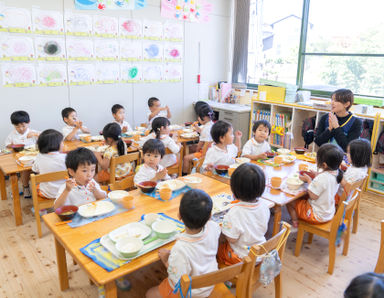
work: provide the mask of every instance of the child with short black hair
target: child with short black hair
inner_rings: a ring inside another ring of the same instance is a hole
[[[380,298],[384,297],[384,275],[371,272],[354,277],[344,292],[344,298]]]
[[[372,166],[372,152],[371,145],[369,141],[365,139],[357,139],[352,141],[348,144],[347,151],[347,155],[348,161],[351,165],[347,169],[343,177],[342,185],[346,183],[352,183],[363,179],[367,176],[368,172],[368,168]]]
[[[270,123],[266,120],[257,120],[252,127],[253,137],[247,141],[243,148],[242,156],[249,158],[252,160],[265,159],[267,158],[266,152],[271,151],[270,145],[268,142],[268,138],[271,132],[271,127]]]
[[[225,239],[219,246],[218,257],[218,263],[229,266],[241,262],[244,257],[249,254],[248,247],[266,242],[265,235],[267,231],[270,214],[269,206],[259,199],[265,190],[265,176],[262,169],[255,164],[245,163],[236,168],[231,177],[230,183],[234,198],[240,202],[232,204],[231,208],[224,217],[222,227],[222,233]]]
[[[211,135],[213,140],[215,144],[210,147],[207,152],[205,158],[202,168],[205,170],[211,170],[217,165],[229,165],[234,164],[239,150],[241,150],[241,140],[242,134],[240,131],[236,131],[235,136],[235,144],[233,144],[234,135],[233,134],[233,127],[229,122],[225,121],[219,120],[212,126],[211,131]]]
[[[140,167],[135,175],[134,180],[135,184],[146,181],[153,181],[157,182],[162,180],[171,179],[167,173],[167,169],[160,165],[161,158],[165,155],[165,148],[163,143],[158,139],[150,139],[144,143],[142,150],[144,163]]]
[[[159,256],[164,265],[167,267],[168,277],[159,286],[151,288],[146,294],[146,298],[159,297],[179,297],[179,293],[173,293],[175,286],[179,281],[182,275],[186,274],[191,277],[207,273],[212,272],[218,269],[216,258],[220,233],[220,227],[214,222],[209,220],[211,216],[213,203],[209,195],[202,190],[192,189],[183,195],[179,208],[179,217],[185,225],[185,232],[180,235],[177,240],[171,251],[164,249],[159,249]],[[192,297],[208,297],[214,287],[207,287],[192,290]]]
[[[132,129],[128,122],[126,121],[125,120],[125,110],[123,106],[119,104],[114,104],[111,109],[113,117],[114,118],[116,123],[120,126],[122,133],[127,133],[132,131]]]
[[[32,171],[39,174],[44,174],[52,172],[65,171],[66,169],[65,161],[66,155],[61,152],[62,147],[63,135],[59,132],[53,129],[49,129],[42,132],[38,138],[37,142],[39,153],[36,158],[32,167]],[[38,194],[44,198],[55,199],[57,194],[60,187],[66,181],[62,180],[58,180],[60,181],[43,182],[39,184],[38,189]]]
[[[153,120],[158,117],[164,117],[170,119],[172,115],[168,106],[162,107],[159,99],[155,97],[152,97],[148,99],[148,106],[150,111],[149,111],[147,115],[148,127],[152,126],[151,125]]]
[[[66,125],[62,130],[63,135],[65,141],[69,141],[78,140],[79,138],[79,134],[80,132],[85,133],[90,133],[90,132],[87,127],[83,126],[83,122],[78,119],[76,111],[72,108],[68,107],[63,109],[61,113],[62,115],[63,120],[66,124]]]
[[[78,206],[102,199],[106,198],[106,192],[102,190],[97,182],[93,178],[96,170],[97,160],[92,151],[83,147],[70,151],[67,155],[65,162],[70,177],[66,181],[59,189],[54,204],[55,209],[65,205],[74,205]]]

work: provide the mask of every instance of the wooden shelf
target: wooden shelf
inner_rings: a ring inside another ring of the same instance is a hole
[[[384,182],[379,180],[373,179],[371,177],[370,182],[372,182],[382,184],[384,185]]]
[[[384,167],[383,169],[377,168],[372,167],[371,170],[373,172],[384,175]]]
[[[377,189],[373,188],[369,186],[368,185],[367,190],[373,192],[383,195],[384,195],[384,191],[381,191]]]

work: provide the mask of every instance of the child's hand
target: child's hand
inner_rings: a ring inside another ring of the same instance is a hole
[[[72,188],[76,186],[76,183],[74,178],[69,178],[67,179],[66,180],[66,189],[69,193],[72,189]]]
[[[312,182],[311,176],[310,178],[307,174],[303,174],[305,175],[299,175],[299,179],[303,181],[304,182],[308,183],[308,184]]]
[[[212,164],[207,164],[205,168],[205,171],[212,171],[214,169],[214,165]]]
[[[237,138],[241,138],[242,136],[242,132],[238,130],[238,131],[235,132],[235,137]]]
[[[170,250],[164,248],[160,248],[162,249],[159,249],[158,253],[159,257],[162,262],[167,262],[170,255]]]
[[[87,189],[93,193],[93,192],[97,190],[96,187],[95,183],[92,181],[88,183],[87,188]]]
[[[165,178],[167,174],[167,170],[165,167],[164,169],[158,172],[155,177],[156,177],[156,180],[161,180]]]
[[[123,126],[122,131],[124,133],[128,131],[128,127],[127,126]]]
[[[167,104],[165,107],[165,108],[169,113],[169,108]]]
[[[267,155],[265,151],[263,154],[262,152],[259,156],[259,159],[267,159]]]
[[[32,138],[40,136],[39,135],[39,133],[34,131],[32,131],[27,134],[27,138]]]

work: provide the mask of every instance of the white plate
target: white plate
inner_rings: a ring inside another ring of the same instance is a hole
[[[284,163],[290,163],[296,160],[296,157],[292,155],[279,155],[283,157],[283,159]]]
[[[152,232],[151,228],[144,224],[139,222],[133,222],[120,227],[112,231],[108,234],[109,238],[114,242],[117,242],[118,239],[125,237],[129,237],[138,238],[142,240],[149,236]]]
[[[280,148],[276,151],[280,154],[281,154],[285,155],[290,154],[290,150],[285,148]]]
[[[112,201],[116,203],[120,203],[123,198],[129,195],[130,194],[126,191],[122,190],[116,190],[108,193],[108,198]]]
[[[183,133],[192,133],[195,131],[191,128],[185,128],[184,130],[183,128]]]
[[[222,212],[229,209],[231,207],[232,197],[231,195],[227,194],[219,194],[211,197],[213,204],[212,212],[213,214]]]
[[[198,137],[198,133],[194,132],[190,132],[192,133],[182,133],[180,136],[184,138],[193,138]]]
[[[108,213],[114,210],[115,209],[115,205],[111,202],[103,200],[99,201],[98,201],[83,205],[79,206],[78,213],[83,217],[89,217],[100,216]]]
[[[97,141],[103,141],[104,139],[104,137],[102,136],[93,136],[92,135],[91,140],[96,142]]]
[[[172,179],[174,180],[169,180],[158,183],[156,187],[159,189],[163,187],[168,187],[174,191],[178,190],[184,187],[185,185],[186,184],[182,181],[177,179]]]
[[[181,130],[183,127],[179,125],[171,125],[169,126],[170,130]]]

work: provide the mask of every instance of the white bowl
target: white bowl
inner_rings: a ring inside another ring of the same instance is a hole
[[[299,178],[295,176],[293,177],[289,177],[285,182],[288,188],[288,189],[292,190],[296,190],[300,188],[304,183],[304,182],[299,179]]]
[[[144,216],[144,221],[146,225],[151,227],[154,222],[159,218],[159,215],[155,213],[149,213]]]
[[[198,187],[198,186],[202,181],[202,179],[198,177],[190,176],[192,177],[184,177],[184,181],[189,187],[194,188]]]
[[[110,198],[112,202],[117,203],[121,203],[122,199],[130,194],[126,191],[122,190],[116,190],[114,191],[110,191],[112,192],[108,193],[108,197]]]
[[[172,236],[172,235],[176,230],[176,224],[173,222],[167,220],[165,221],[155,221],[152,225],[152,229],[160,239],[166,239]]]
[[[116,249],[123,257],[128,258],[132,257],[138,254],[142,248],[143,246],[143,241],[137,238],[133,238],[125,237],[117,241],[116,245]]]
[[[285,155],[290,154],[290,150],[285,148],[280,148],[276,151],[280,154]]]
[[[249,158],[243,157],[238,157],[240,158],[236,158],[235,160],[237,164],[249,163],[251,160]]]
[[[19,160],[23,165],[28,166],[32,166],[34,161],[36,157],[37,156],[26,155],[25,156],[21,156],[19,159]]]

